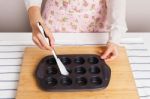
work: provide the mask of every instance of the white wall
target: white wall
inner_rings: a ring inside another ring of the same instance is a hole
[[[0,0],[0,32],[25,32],[30,31],[29,22],[28,23],[27,13],[24,4],[23,0]],[[150,32],[150,0],[127,0],[127,20],[129,31],[134,32]]]
[[[127,20],[129,31],[134,31],[139,32],[137,31],[141,32],[140,31],[150,32],[150,0],[127,0]]]
[[[26,9],[25,9],[23,0],[0,0],[0,32],[7,31],[7,32],[18,31],[18,32],[21,31],[29,31],[29,27],[27,17]]]

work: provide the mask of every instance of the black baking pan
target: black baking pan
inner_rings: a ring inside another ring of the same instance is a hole
[[[67,69],[69,73],[69,75],[67,76],[61,75],[61,74],[54,58],[52,55],[44,57],[39,63],[36,70],[35,74],[37,82],[40,88],[46,91],[71,91],[88,90],[99,89],[103,89],[107,87],[109,83],[111,75],[111,70],[104,60],[100,59],[101,58],[97,55],[93,54],[75,54],[73,55],[58,55],[58,56]]]

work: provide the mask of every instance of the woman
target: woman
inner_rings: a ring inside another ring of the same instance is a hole
[[[51,43],[51,47],[55,46],[54,45],[54,39],[52,33],[53,32],[103,32],[109,32],[109,39],[107,44],[107,48],[101,57],[101,58],[106,60],[106,61],[115,59],[118,55],[118,49],[117,49],[121,35],[127,31],[127,28],[125,18],[125,1],[127,0],[47,0],[42,14],[42,16],[40,12],[41,10],[41,6],[42,0],[25,0],[25,3],[28,10],[28,12],[30,23],[32,28],[33,40],[36,45],[42,49],[50,50],[50,47],[43,38],[38,29],[36,26],[37,21],[41,22]]]

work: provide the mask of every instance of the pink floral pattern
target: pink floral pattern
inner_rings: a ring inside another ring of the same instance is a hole
[[[42,15],[47,25],[53,33],[54,32],[89,32],[87,33],[94,32],[103,32],[107,31],[107,18],[106,20],[107,11],[106,0],[47,0],[44,10]]]

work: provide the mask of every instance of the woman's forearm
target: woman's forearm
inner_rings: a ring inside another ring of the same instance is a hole
[[[41,8],[42,0],[24,0],[28,13],[30,24],[32,28],[34,28],[37,21],[40,20],[41,20]]]
[[[108,12],[108,16],[110,31],[109,38],[109,42],[119,43],[117,44],[119,44],[122,34],[126,32],[127,31],[126,18],[126,0],[107,0]]]
[[[28,14],[31,27],[34,28],[35,26],[37,21],[41,20],[42,16],[41,18],[41,11],[40,7],[36,6],[33,6],[28,9]]]

